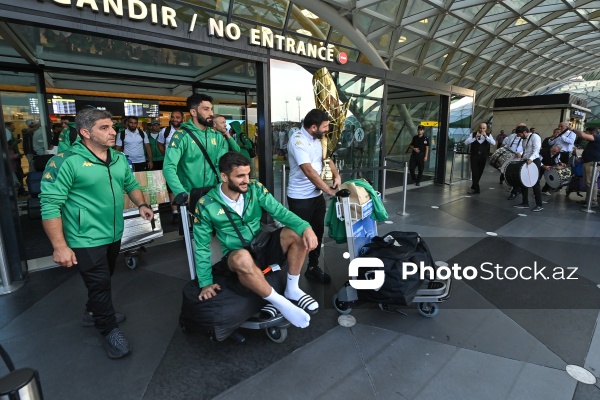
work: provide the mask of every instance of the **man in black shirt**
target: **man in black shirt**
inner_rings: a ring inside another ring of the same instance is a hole
[[[424,134],[425,129],[421,124],[417,128],[418,134],[414,136],[410,145],[412,152],[409,163],[409,170],[412,181],[414,182],[416,186],[420,186],[424,168],[424,163],[428,160],[429,148],[429,139]],[[415,175],[415,168],[418,168],[418,176]]]
[[[465,141],[465,145],[470,145],[470,163],[472,175],[472,183],[471,190],[468,191],[468,194],[479,194],[480,190],[479,181],[483,173],[487,160],[490,149],[490,145],[496,145],[496,142],[492,136],[487,133],[487,123],[480,123],[478,131],[472,133]]]

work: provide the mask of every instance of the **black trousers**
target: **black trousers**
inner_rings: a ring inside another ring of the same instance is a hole
[[[487,162],[487,154],[470,154],[470,163],[472,175],[472,182],[471,189],[476,192],[480,192],[479,182],[483,174],[483,172]]]
[[[135,163],[131,164],[133,165],[134,172],[146,171],[147,169],[147,162],[142,162],[144,163]]]
[[[96,327],[102,335],[106,336],[112,329],[117,327],[112,300],[111,283],[111,277],[114,271],[117,257],[120,250],[121,240],[108,245],[86,248],[77,248],[73,250],[77,258],[79,270],[85,285],[88,291],[88,300],[86,306],[86,311],[93,313],[96,320]]]
[[[424,167],[424,163],[425,153],[416,153],[412,152],[409,162],[409,170],[412,181],[416,183],[421,183]],[[415,169],[418,168],[418,176],[415,175]]]
[[[542,198],[540,184],[540,180],[543,174],[541,172],[541,161],[538,159],[536,159],[532,162],[537,165],[539,172],[537,180],[533,187],[533,192],[535,201],[537,206],[541,207],[543,206],[542,202]],[[521,186],[522,194],[522,204],[529,204],[528,191],[529,187]]]
[[[326,211],[326,203],[323,195],[322,194],[316,197],[307,199],[295,199],[288,197],[287,198],[290,211],[294,212],[297,216],[309,223],[314,231],[318,239],[318,246],[308,254],[308,266],[311,267],[318,266],[322,240],[324,232],[325,217]]]

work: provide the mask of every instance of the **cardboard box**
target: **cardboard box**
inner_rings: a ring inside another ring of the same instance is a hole
[[[340,185],[340,189],[347,189],[351,192],[349,198],[350,204],[351,218],[360,220],[366,218],[371,215],[372,211],[372,204],[369,193],[367,192],[365,188],[356,185],[352,183],[348,183]]]
[[[134,176],[138,182],[139,186],[143,193],[145,201],[144,202],[149,205],[165,203],[170,201],[166,187],[166,183],[161,169],[154,171],[134,172]],[[138,208],[129,198],[127,194],[124,194],[124,209]]]

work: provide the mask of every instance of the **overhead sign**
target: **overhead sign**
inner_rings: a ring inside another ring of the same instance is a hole
[[[69,7],[74,4],[77,9],[86,10],[107,15],[113,15],[121,18],[125,16],[134,21],[150,20],[152,24],[174,29],[178,28],[178,22],[182,22],[177,15],[177,10],[171,7],[150,2],[149,4],[140,0],[51,0],[56,4]],[[274,33],[265,27],[260,28],[253,28],[248,31],[248,39],[250,45],[267,48],[329,62],[336,61],[341,64],[347,63],[348,59],[347,53],[341,52],[335,57],[336,50],[333,45],[317,44]],[[222,21],[211,17],[208,21],[208,35],[235,41],[241,39],[241,30],[239,26],[232,22],[226,24]],[[189,14],[186,10],[186,22],[191,15],[191,20],[188,25],[190,34],[195,30],[198,13]]]
[[[419,124],[425,127],[437,127],[439,126],[439,122],[437,121],[423,121]]]

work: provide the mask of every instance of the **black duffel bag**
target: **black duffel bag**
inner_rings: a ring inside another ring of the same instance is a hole
[[[215,297],[201,301],[198,298],[200,291],[198,280],[190,280],[183,289],[183,299],[181,312],[179,320],[181,326],[185,331],[207,335],[217,342],[225,340],[249,318],[258,312],[266,304],[265,300],[240,284],[237,276],[230,274],[218,274],[224,269],[214,264],[213,269],[213,281],[222,287]],[[280,270],[267,273],[264,279],[279,293],[284,293],[287,279],[287,264],[282,266]]]
[[[384,265],[385,279],[383,286],[378,290],[358,290],[359,300],[377,303],[404,305],[410,305],[417,292],[423,285],[424,281],[420,279],[419,273],[408,275],[406,280],[402,276],[402,266],[403,262],[415,263],[418,267],[422,261],[424,266],[430,266],[435,269],[435,264],[428,247],[418,233],[412,232],[393,231],[383,237],[375,236],[370,243],[362,247],[359,252],[359,257],[373,257],[381,259]],[[359,273],[359,279],[365,279],[366,268],[360,268]],[[394,240],[389,239],[390,235]]]

